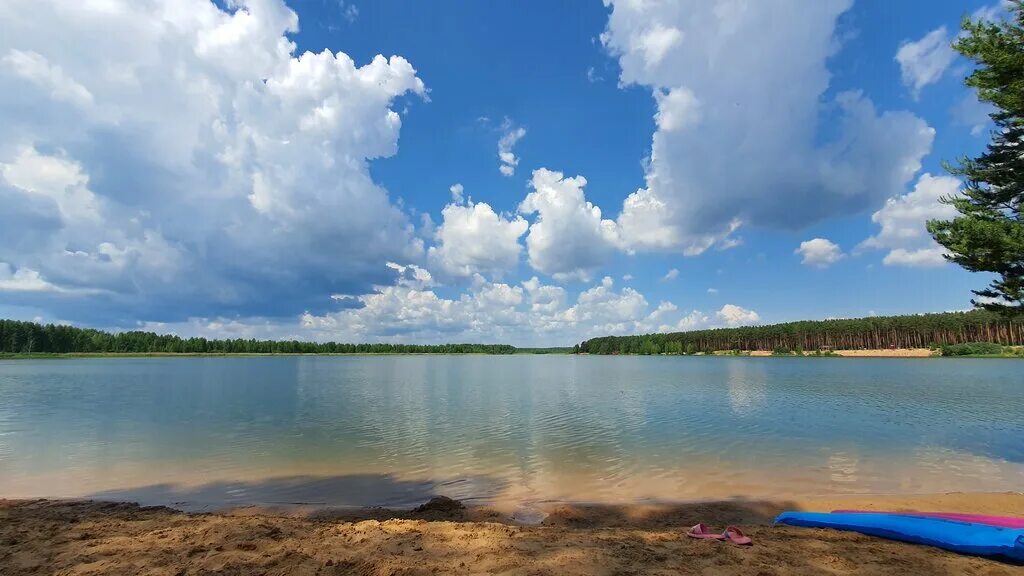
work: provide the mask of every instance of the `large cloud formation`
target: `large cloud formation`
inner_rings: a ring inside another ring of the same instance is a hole
[[[82,2],[69,0],[10,0],[0,5],[0,201],[0,262],[8,279],[0,285],[7,303],[43,305],[58,317],[76,320],[176,319],[205,313],[280,316],[335,309],[331,294],[363,294],[395,277],[383,262],[421,257],[423,248],[406,216],[370,178],[367,161],[395,154],[401,119],[393,109],[397,97],[427,94],[424,84],[405,58],[379,56],[360,66],[342,52],[298,53],[287,35],[297,30],[297,16],[279,0],[242,0],[222,9],[207,0],[175,0]]]
[[[608,276],[583,291],[571,303],[565,288],[545,284],[535,277],[517,284],[487,281],[478,275],[468,291],[453,298],[442,297],[433,288],[433,279],[429,272],[414,265],[400,266],[392,264],[401,279],[394,285],[378,287],[377,292],[358,297],[363,306],[322,315],[303,314],[300,336],[305,339],[386,340],[409,342],[466,341],[494,341],[532,345],[565,345],[590,337],[611,334],[629,334],[754,324],[761,320],[756,312],[729,303],[713,313],[694,312],[681,318],[676,305],[664,301],[652,308],[643,294],[630,287],[617,288]],[[247,335],[280,335],[280,332],[252,332],[241,332],[241,325],[216,321],[216,327]],[[210,332],[210,321],[194,321],[191,325],[177,327],[179,331]]]
[[[733,304],[683,315],[671,301],[652,306],[641,293],[598,274],[617,251],[670,250],[692,255],[737,245],[740,227],[798,228],[825,218],[876,208],[887,198],[896,199],[874,215],[882,230],[862,246],[889,249],[886,264],[931,264],[942,256],[921,234],[919,215],[941,215],[934,195],[953,184],[923,176],[916,191],[903,195],[931,144],[934,131],[910,112],[880,111],[860,92],[829,93],[828,58],[839,49],[835,22],[853,0],[746,2],[735,0],[605,0],[613,8],[601,42],[621,65],[620,83],[649,89],[657,108],[645,186],[626,197],[614,220],[585,198],[586,178],[538,168],[516,215],[497,212],[488,204],[465,199],[457,186],[437,228],[427,217],[418,233],[399,203],[372,180],[367,162],[396,154],[405,100],[427,97],[427,89],[411,64],[399,55],[357,63],[343,52],[299,52],[289,36],[298,30],[298,16],[280,0],[103,0],[9,0],[0,4],[0,282],[3,304],[44,310],[53,318],[110,326],[134,324],[216,335],[337,339],[566,341],[588,335],[749,324],[760,321],[758,313]],[[507,122],[498,146],[501,174],[512,175],[520,161],[513,148],[526,131]],[[536,277],[515,283],[524,237],[529,266],[554,280],[588,282],[577,297]],[[453,295],[440,285],[451,279],[466,289]],[[834,255],[812,256],[808,263],[836,260]]]
[[[868,98],[855,90],[828,96],[830,77],[826,60],[840,48],[835,32],[837,18],[850,7],[852,0],[754,2],[689,0],[667,1],[606,0],[613,10],[602,40],[621,65],[620,83],[648,87],[657,101],[656,126],[646,174],[646,186],[629,195],[617,220],[623,245],[637,249],[680,251],[690,255],[733,242],[730,236],[740,225],[796,229],[834,215],[847,215],[879,205],[885,198],[899,194],[920,167],[921,158],[930,150],[934,132],[923,120],[907,112],[878,111]]]

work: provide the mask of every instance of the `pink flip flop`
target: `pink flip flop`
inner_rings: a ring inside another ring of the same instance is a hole
[[[739,529],[733,526],[728,526],[721,536],[722,539],[727,540],[736,545],[752,545],[752,540],[748,537]]]
[[[725,539],[725,535],[712,533],[710,532],[705,524],[699,523],[689,529],[686,533],[689,537],[700,539],[704,539],[721,540]]]

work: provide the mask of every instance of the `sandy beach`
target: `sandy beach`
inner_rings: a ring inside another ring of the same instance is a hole
[[[940,355],[938,351],[925,348],[917,348],[915,349],[891,349],[837,350],[832,353],[840,356],[849,357],[884,357],[907,358],[915,358],[936,356]]]
[[[832,351],[831,354],[835,356],[848,357],[873,358],[917,358],[936,357],[941,354],[937,351],[926,348],[902,348],[898,349],[840,349]],[[749,352],[749,356],[754,356],[763,357],[774,356],[772,351],[757,350]]]
[[[953,574],[984,575],[1021,574],[1022,567],[839,531],[770,526],[771,519],[783,509],[826,510],[842,508],[934,510],[1024,515],[1024,494],[954,494],[920,496],[852,497],[782,502],[735,501],[691,504],[614,506],[550,505],[547,517],[537,525],[522,525],[505,515],[483,507],[465,508],[455,501],[437,502],[414,512],[371,509],[324,511],[245,508],[213,514],[189,514],[162,507],[143,508],[134,504],[43,500],[26,501],[0,500],[0,574],[281,574],[419,575],[424,574],[665,574],[698,573],[715,575],[894,574]],[[701,520],[716,529],[736,524],[753,537],[753,547],[686,538],[685,529]]]

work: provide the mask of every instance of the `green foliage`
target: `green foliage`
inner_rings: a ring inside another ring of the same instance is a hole
[[[956,208],[960,215],[949,221],[930,221],[927,228],[936,240],[950,252],[950,259],[970,271],[995,273],[997,277],[987,288],[973,292],[982,298],[971,301],[977,306],[999,312],[1017,314],[1024,312],[1024,220],[1020,215],[1024,202],[1024,155],[1020,152],[1024,137],[1024,2],[1016,0],[1010,3],[1010,19],[997,23],[964,19],[962,26],[964,32],[953,45],[954,49],[976,63],[977,67],[967,78],[965,84],[976,89],[979,99],[990,103],[997,109],[990,115],[996,126],[986,151],[976,158],[961,157],[956,166],[947,165],[948,172],[966,179],[962,194],[942,200]]]
[[[260,341],[253,339],[213,340],[202,338],[188,338],[137,331],[114,333],[68,326],[6,320],[0,320],[0,353],[17,354],[61,353],[189,353],[198,354],[307,353],[314,354],[365,353],[376,354],[399,353],[432,353],[453,354],[474,353],[511,354],[517,351],[515,347],[508,345],[467,344],[419,345],[397,344],[350,344],[329,342],[325,343],[290,341]]]
[[[988,342],[976,342],[974,343],[967,343],[943,346],[941,350],[943,356],[965,356],[988,355],[1003,355],[1004,348],[1000,344]]]
[[[659,351],[675,355],[679,349],[688,354],[729,351],[772,350],[779,354],[808,351],[830,355],[833,349],[868,349],[941,347],[946,345],[985,341],[998,342],[1004,345],[1024,345],[1024,315],[1010,316],[985,310],[964,312],[817,321],[804,321],[764,326],[704,330],[678,333],[599,337],[580,343],[576,348],[580,353],[603,354],[653,354]]]
[[[640,354],[647,355],[655,355],[660,354],[661,350],[661,346],[657,343],[653,341],[649,340],[642,343],[640,349]]]

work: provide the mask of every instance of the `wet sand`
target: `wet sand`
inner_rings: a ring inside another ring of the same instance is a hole
[[[133,504],[42,500],[28,501],[0,500],[0,574],[337,574],[371,575],[470,574],[711,574],[783,575],[826,574],[952,574],[983,575],[1022,574],[1023,567],[839,531],[770,526],[771,519],[784,508],[823,511],[840,508],[936,510],[1024,516],[1024,493],[976,494],[956,493],[924,496],[846,497],[779,502],[745,501],[652,505],[550,505],[540,525],[519,525],[514,518],[484,507],[465,508],[455,501],[440,501],[416,511],[373,509],[338,510],[242,508],[215,514],[189,514],[162,507],[143,508]],[[755,540],[752,548],[686,538],[684,529],[701,521],[718,530],[729,524],[740,526]]]

